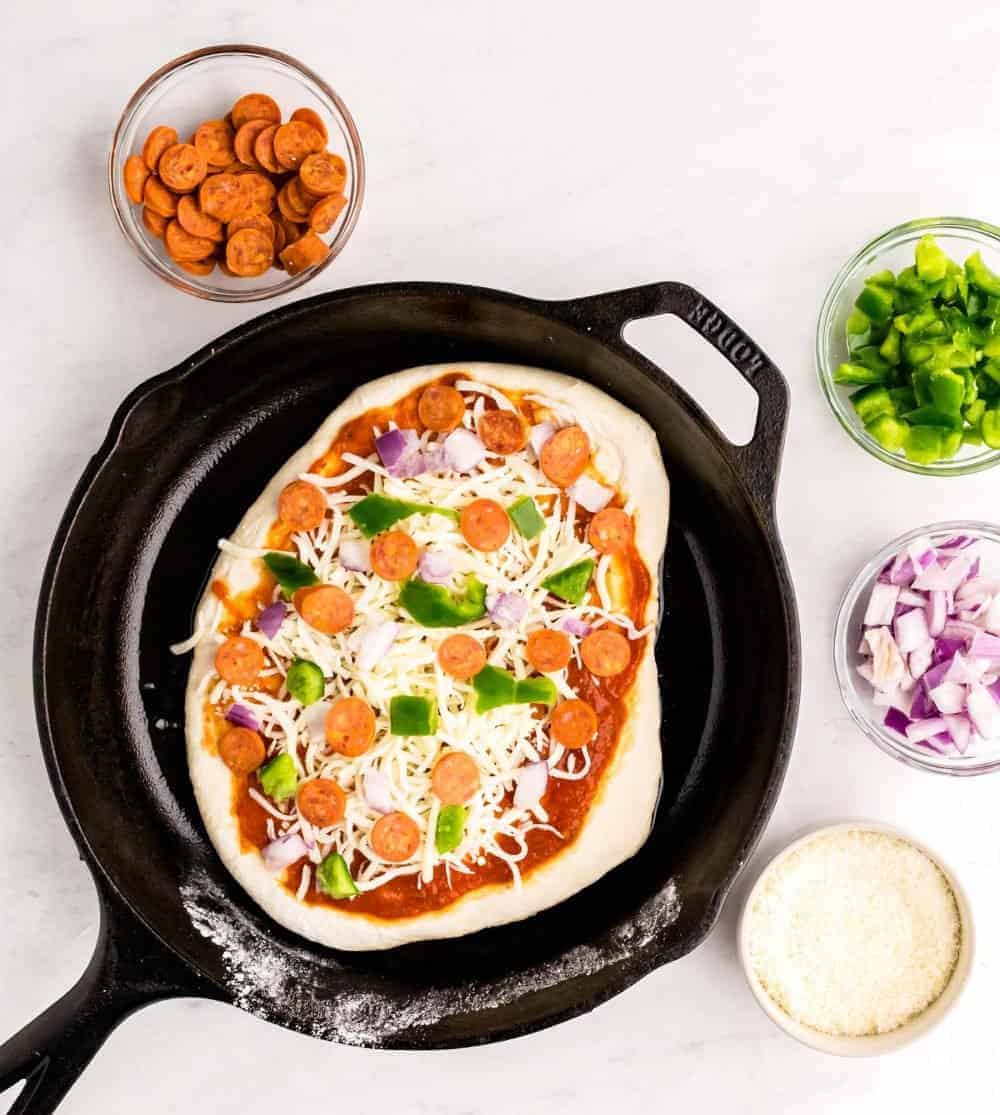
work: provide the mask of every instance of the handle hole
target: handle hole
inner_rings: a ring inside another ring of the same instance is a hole
[[[659,366],[689,394],[708,414],[734,445],[745,445],[751,440],[757,418],[758,396],[749,384],[721,353],[689,326],[673,315],[666,314],[630,322],[622,333],[626,342]]]

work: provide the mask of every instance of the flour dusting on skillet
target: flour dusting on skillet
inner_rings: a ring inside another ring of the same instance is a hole
[[[678,918],[682,904],[673,878],[642,905],[630,922],[609,932],[596,943],[576,946],[550,961],[473,988],[428,988],[418,993],[396,995],[351,990],[352,971],[329,959],[330,980],[328,986],[307,985],[284,949],[262,933],[233,906],[214,881],[200,871],[193,871],[180,887],[183,904],[197,932],[220,948],[227,988],[236,1007],[275,1023],[294,1016],[311,1036],[350,1045],[377,1046],[408,1030],[426,1027],[455,1014],[500,1008],[522,997],[624,961],[659,937]]]

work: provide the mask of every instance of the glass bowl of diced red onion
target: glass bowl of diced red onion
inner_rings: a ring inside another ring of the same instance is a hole
[[[857,574],[840,604],[835,633],[835,666],[839,687],[850,715],[870,740],[886,753],[913,767],[951,775],[976,775],[1000,769],[1000,526],[961,520],[915,529],[885,545]]]

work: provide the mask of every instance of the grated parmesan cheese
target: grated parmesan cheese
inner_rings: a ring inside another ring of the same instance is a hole
[[[939,867],[917,847],[891,834],[874,830],[842,829],[819,834],[788,855],[767,873],[748,912],[747,947],[752,967],[766,993],[785,1013],[803,1025],[827,1034],[857,1037],[890,1032],[904,1025],[936,1001],[945,989],[956,966],[961,942],[961,921],[954,893]]]

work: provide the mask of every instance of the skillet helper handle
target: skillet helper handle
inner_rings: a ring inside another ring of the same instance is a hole
[[[97,948],[84,974],[64,996],[0,1046],[0,1093],[24,1080],[24,1085],[7,1115],[51,1115],[113,1030],[131,1013],[158,1000],[181,995],[206,994],[195,979],[114,897],[104,893]]]
[[[759,397],[754,431],[750,441],[744,445],[727,444],[727,452],[762,512],[774,522],[774,502],[789,409],[789,391],[785,379],[768,357],[745,332],[711,301],[687,284],[667,281],[581,299],[565,304],[577,324],[620,349],[632,350],[622,336],[624,327],[633,320],[669,313],[681,319],[720,352],[750,385]]]

